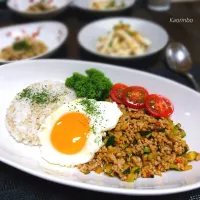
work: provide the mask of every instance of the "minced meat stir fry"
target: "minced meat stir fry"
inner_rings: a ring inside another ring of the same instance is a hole
[[[110,176],[116,176],[124,181],[131,182],[139,177],[148,178],[152,178],[156,175],[162,176],[162,172],[165,172],[169,170],[174,170],[183,171],[193,169],[189,162],[195,160],[200,160],[200,154],[194,151],[189,152],[189,147],[184,139],[186,135],[185,131],[181,128],[181,124],[174,124],[170,118],[157,118],[148,114],[145,109],[135,109],[126,107],[125,105],[119,104],[119,107],[123,114],[115,128],[107,133],[104,139],[104,146],[97,152],[92,160],[85,164],[77,165],[81,172],[87,174],[94,170],[98,174],[103,172]]]

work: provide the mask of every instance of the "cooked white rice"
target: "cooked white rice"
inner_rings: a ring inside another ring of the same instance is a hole
[[[32,84],[26,88],[30,89],[32,93],[37,94],[41,92],[45,89],[47,91],[50,98],[56,98],[56,100],[51,102],[41,104],[33,101],[29,98],[21,97],[21,92],[16,95],[11,104],[7,110],[6,117],[6,126],[9,132],[14,139],[18,142],[23,143],[30,146],[35,145],[39,145],[39,139],[37,133],[41,125],[44,121],[46,117],[50,115],[55,109],[67,102],[73,101],[76,97],[75,92],[65,86],[65,84],[60,82],[46,81],[42,81],[44,82],[40,82]]]

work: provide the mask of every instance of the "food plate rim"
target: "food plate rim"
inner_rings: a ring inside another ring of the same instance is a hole
[[[9,160],[0,155],[0,161],[10,166],[22,171],[39,178],[56,183],[68,186],[94,191],[106,193],[117,194],[137,196],[153,196],[173,194],[185,192],[200,188],[200,181],[192,184],[174,188],[158,189],[133,189],[109,187],[99,186],[97,185],[74,181],[65,179],[61,179],[58,177],[47,174],[43,172],[39,172]],[[200,94],[194,90],[188,87],[170,79],[153,74],[135,69],[126,68],[121,66],[109,64],[94,62],[86,61],[82,61],[70,59],[40,59],[36,60],[25,60],[17,62],[6,64],[0,66],[0,72],[4,68],[20,64],[28,65],[33,62],[35,63],[39,62],[46,63],[55,63],[56,65],[60,63],[65,63],[72,66],[74,64],[86,64],[95,66],[99,66],[104,68],[117,69],[122,70],[128,72],[134,72],[146,76],[150,76],[178,86],[183,88],[196,95],[200,98]]]

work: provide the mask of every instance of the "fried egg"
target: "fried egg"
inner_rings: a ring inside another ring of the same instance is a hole
[[[105,135],[105,132],[114,128],[122,114],[116,103],[107,102],[103,101],[98,101],[90,99],[77,99],[73,101],[65,104],[60,107],[47,117],[44,124],[40,128],[38,136],[40,140],[40,145],[41,155],[44,160],[51,164],[63,166],[68,167],[73,167],[76,165],[85,163],[92,159],[94,155],[103,145],[102,137]]]

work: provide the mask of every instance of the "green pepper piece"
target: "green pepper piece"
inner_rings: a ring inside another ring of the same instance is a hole
[[[123,174],[130,174],[131,170],[129,166],[128,168],[123,171]]]
[[[150,148],[145,146],[144,149],[144,153],[146,154],[150,154],[151,152],[151,150],[149,149]]]
[[[181,156],[187,153],[188,150],[187,147],[184,147],[184,149],[183,153],[178,156]]]
[[[162,129],[161,129],[158,131],[164,133],[166,129],[164,128]]]
[[[153,174],[149,176],[151,177],[148,178],[154,178],[154,175]]]
[[[147,136],[151,133],[153,132],[151,131],[140,131],[140,134],[143,136]]]
[[[137,144],[137,140],[135,139],[134,138],[133,145]]]
[[[115,136],[110,136],[107,141],[105,145],[106,147],[111,146],[113,146],[115,142]]]
[[[186,135],[186,132],[184,131],[181,132],[181,136],[183,139]]]
[[[136,168],[138,169],[135,169],[134,173],[135,173],[139,174],[140,170],[140,168]]]

